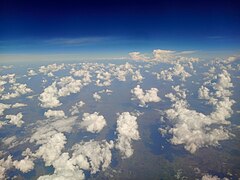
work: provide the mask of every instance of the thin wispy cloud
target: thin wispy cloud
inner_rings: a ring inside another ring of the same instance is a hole
[[[179,55],[184,55],[193,54],[197,52],[196,50],[185,50],[187,51],[183,51],[176,53]]]
[[[58,45],[75,46],[91,44],[100,43],[98,42],[106,41],[110,39],[110,37],[81,37],[77,38],[57,38],[46,40],[44,42],[50,45]]]

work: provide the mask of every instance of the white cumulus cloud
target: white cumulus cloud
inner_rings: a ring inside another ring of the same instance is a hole
[[[41,106],[45,108],[50,108],[57,107],[61,105],[60,101],[58,99],[58,90],[56,86],[56,82],[54,82],[53,84],[44,89],[44,90],[40,95],[38,99],[41,101]]]
[[[10,104],[6,104],[0,103],[0,116],[4,115],[4,112],[5,110],[10,108],[12,106]]]
[[[116,130],[117,136],[118,137],[116,141],[115,147],[120,151],[122,158],[128,158],[132,155],[134,151],[132,147],[132,141],[135,140],[139,140],[140,138],[138,130],[137,117],[132,115],[128,112],[124,112],[120,114],[117,120],[117,126]]]
[[[173,77],[180,77],[182,81],[183,81],[187,80],[185,79],[191,76],[191,74],[185,71],[184,67],[180,64],[178,63],[173,66],[175,67],[170,67],[169,69],[161,71],[160,73],[157,73],[157,77],[158,79],[162,79],[168,81],[173,81]]]
[[[24,122],[22,119],[23,116],[22,113],[18,113],[17,115],[6,115],[6,119],[9,119],[10,120],[9,123],[18,126],[16,127],[21,127]]]
[[[15,160],[14,162],[13,160],[13,165],[14,165],[16,169],[18,169],[24,173],[26,173],[30,171],[34,168],[34,164],[32,160],[27,156],[25,158],[19,161]]]
[[[142,54],[139,52],[131,52],[130,54],[129,52],[129,57],[130,55],[131,59],[136,60],[140,60],[147,61],[149,58],[143,54]]]
[[[44,113],[44,117],[45,116],[48,118],[52,117],[55,118],[61,118],[66,117],[64,111],[62,110],[48,110],[48,111]]]
[[[104,116],[98,114],[100,113],[95,112],[93,114],[85,113],[83,115],[82,121],[80,123],[80,127],[86,129],[86,131],[93,132],[91,133],[96,133],[100,132],[103,128],[105,125],[106,127],[106,121],[104,117]]]
[[[167,116],[168,120],[170,120],[173,126],[167,129],[168,133],[172,134],[171,143],[176,144],[183,144],[186,150],[192,153],[195,153],[197,149],[211,145],[215,146],[219,144],[219,141],[229,139],[231,136],[231,134],[225,126],[231,123],[227,120],[231,115],[233,113],[231,108],[234,102],[234,101],[229,98],[231,94],[229,89],[232,85],[230,75],[224,70],[223,73],[219,74],[216,83],[212,83],[213,88],[215,89],[215,93],[210,94],[216,99],[216,103],[213,104],[214,108],[214,111],[208,115],[206,115],[190,108],[188,103],[186,99],[180,94],[176,97],[168,95],[174,103],[171,108],[165,111]],[[177,88],[174,90],[178,92]]]
[[[100,101],[101,99],[101,97],[96,91],[93,95],[94,100],[96,101]]]
[[[82,101],[80,101],[78,102],[69,109],[69,110],[71,113],[71,115],[75,115],[79,113],[79,109],[85,105],[86,104]]]
[[[143,106],[142,107],[146,106],[146,103],[151,102],[159,102],[161,100],[159,96],[158,98],[157,92],[158,94],[158,89],[156,88],[151,88],[150,90],[146,90],[146,92],[143,91],[143,89],[141,89],[140,85],[138,85],[133,89],[131,90],[131,94],[132,93],[134,97],[133,96],[133,100],[136,99],[140,101],[140,102],[139,106]]]
[[[27,87],[27,84],[14,83],[9,89],[9,90],[14,91],[10,93],[9,91],[7,94],[3,94],[1,98],[2,100],[6,100],[18,97],[25,94],[33,92],[32,91],[31,89]]]

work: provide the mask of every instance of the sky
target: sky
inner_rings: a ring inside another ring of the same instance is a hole
[[[85,57],[125,57],[128,53],[133,51],[150,52],[154,49],[186,50],[214,54],[223,53],[235,54],[240,52],[240,2],[231,0],[221,1],[176,1],[172,0],[164,1],[147,0],[129,1],[120,0],[86,1],[54,1],[38,0],[34,1],[2,0],[0,3],[0,55],[25,54],[23,55],[35,54],[39,55],[46,54],[81,54]]]

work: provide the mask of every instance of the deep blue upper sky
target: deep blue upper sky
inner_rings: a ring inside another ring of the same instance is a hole
[[[0,3],[0,53],[55,53],[102,52],[110,53],[119,52],[119,54],[131,51],[147,51],[158,48],[164,49],[187,50],[198,50],[202,51],[211,50],[231,50],[238,51],[240,40],[240,3],[231,0],[219,1],[210,0],[206,1],[179,1],[168,0],[164,1],[142,0],[135,1],[113,0],[107,1],[103,0],[67,1],[31,0],[33,1],[17,0],[2,0]]]

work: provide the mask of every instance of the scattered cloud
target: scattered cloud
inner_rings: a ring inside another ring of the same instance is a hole
[[[39,72],[45,74],[43,75],[47,75],[51,77],[52,76],[54,75],[51,73],[56,72],[64,68],[64,64],[56,65],[58,64],[50,64],[46,66],[42,66],[39,68]]]
[[[21,127],[24,122],[22,119],[23,116],[22,113],[18,113],[17,115],[6,115],[6,119],[9,119],[10,120],[9,123],[18,126],[16,127]]]
[[[120,151],[122,158],[128,158],[132,155],[134,151],[132,147],[132,140],[139,140],[140,138],[139,134],[137,121],[137,117],[132,115],[128,112],[124,112],[120,114],[117,120],[117,129],[116,127],[117,138],[116,142],[115,147]]]
[[[179,52],[171,50],[155,49],[152,53],[152,57],[147,57],[139,52],[130,52],[129,55],[132,60],[138,60],[142,61],[155,62],[168,63],[173,64],[177,62],[195,62],[199,60],[198,58],[190,57],[186,56],[193,53],[196,51],[181,51]]]
[[[16,103],[11,106],[13,108],[17,108],[26,107],[27,105],[28,104],[20,103]]]
[[[38,74],[33,70],[32,69],[28,71],[28,76],[36,76]]]
[[[2,100],[6,100],[18,97],[25,94],[33,92],[32,91],[31,89],[27,87],[27,84],[14,83],[9,89],[10,91],[14,91],[12,93],[2,94],[1,97]]]
[[[113,143],[111,140],[109,144],[106,140],[100,141],[95,141],[91,140],[87,142],[80,142],[79,144],[75,144],[72,148],[73,152],[71,158],[69,154],[70,153],[62,153],[53,163],[54,170],[54,174],[50,175],[45,175],[38,178],[42,180],[51,179],[75,179],[73,180],[85,179],[85,174],[84,176],[83,170],[87,170],[91,172],[91,174],[95,174],[97,172],[101,170],[103,171],[110,165],[112,157],[111,149],[113,148]]]
[[[143,91],[143,89],[141,89],[140,85],[138,85],[133,89],[131,90],[131,94],[132,93],[134,97],[131,99],[135,100],[136,99],[140,101],[140,102],[139,106],[143,107],[146,106],[146,103],[153,102],[159,102],[161,100],[159,96],[158,98],[157,92],[158,94],[158,89],[156,88],[151,88],[150,90],[146,90],[146,92]]]
[[[36,150],[35,156],[38,157],[42,157],[44,161],[46,166],[48,166],[52,165],[53,162],[60,156],[65,144],[66,144],[66,138],[64,134],[62,133],[57,133],[49,137],[47,142],[41,145],[37,151]]]
[[[6,174],[5,174],[7,170],[11,169],[13,167],[12,156],[9,155],[6,160],[2,159],[0,161],[0,179],[5,179]]]
[[[133,113],[125,112],[117,114],[116,129],[115,133],[117,137],[115,140],[86,140],[88,137],[76,142],[70,142],[68,138],[80,128],[92,133],[99,133],[108,125],[104,116],[97,112],[92,113],[84,113],[87,107],[82,108],[85,103],[76,99],[72,103],[63,106],[67,111],[55,108],[61,106],[66,97],[74,93],[79,93],[88,83],[97,88],[93,96],[98,102],[102,95],[109,95],[116,90],[115,83],[123,83],[127,81],[128,87],[145,82],[145,78],[148,80],[156,68],[156,62],[163,62],[170,63],[164,71],[165,65],[161,67],[161,72],[155,74],[160,79],[167,80],[158,82],[165,84],[170,81],[170,86],[166,86],[166,90],[172,85],[172,91],[164,96],[170,99],[171,106],[166,109],[162,109],[160,133],[167,138],[167,141],[175,145],[183,145],[186,150],[192,153],[203,147],[218,146],[220,141],[229,139],[233,136],[229,119],[233,113],[232,107],[235,101],[231,98],[233,85],[230,73],[238,68],[228,66],[237,61],[235,56],[215,63],[216,67],[211,62],[203,64],[207,71],[203,74],[201,69],[196,68],[195,60],[184,57],[195,52],[180,52],[156,49],[153,53],[153,57],[149,58],[138,52],[132,53],[132,58],[149,61],[149,63],[124,64],[98,63],[52,64],[40,67],[39,72],[28,70],[28,76],[36,75],[43,77],[43,91],[37,95],[41,107],[42,119],[32,123],[25,117],[24,129],[27,135],[24,140],[14,135],[9,134],[2,138],[3,149],[9,148],[9,152],[0,151],[0,178],[4,179],[9,169],[14,168],[23,173],[30,172],[34,167],[37,159],[42,159],[46,166],[51,166],[54,170],[53,174],[43,175],[38,179],[85,179],[85,173],[93,174],[106,170],[112,163],[112,150],[118,150],[123,160],[130,157],[134,154],[133,142],[140,139],[140,134],[138,128],[137,117],[145,112],[136,111]],[[32,105],[36,98],[28,99],[23,98],[9,101],[11,103],[0,103],[0,126],[12,124],[21,127],[24,122],[23,116],[30,107],[24,108],[22,113],[9,113],[12,108],[19,108]],[[27,77],[13,74],[0,75],[0,99],[4,96],[12,98],[16,96],[16,92],[20,95],[30,93],[26,84],[16,83],[16,80]],[[132,93],[133,99],[137,101],[139,106],[146,107],[148,103],[161,101],[157,88],[151,88],[147,90],[142,89],[143,85],[135,85],[133,89],[127,89]],[[198,92],[198,98],[212,107],[212,112],[206,113],[200,112],[192,101],[192,97],[196,98]],[[190,76],[196,77],[194,71],[202,74],[204,83],[193,82],[196,87],[193,92],[187,85],[192,82],[184,82]],[[22,157],[8,154],[24,143],[30,143],[29,148],[22,152]],[[213,179],[218,177],[205,174],[202,179]],[[64,68],[64,75],[60,75],[55,76],[55,72],[62,70]],[[181,85],[176,84],[175,77],[182,79]],[[81,122],[78,116],[83,113]],[[224,62],[230,62],[225,67]],[[101,88],[107,85],[109,89]],[[9,89],[13,92],[5,93]],[[20,109],[13,109],[14,112]]]
[[[88,160],[89,165],[84,165],[83,168],[88,169],[90,170],[92,174],[94,174],[99,171],[102,170],[104,171],[110,164],[111,163],[112,155],[111,150],[114,146],[113,141],[108,142],[104,140],[102,141],[95,141],[91,140],[88,142],[82,142],[73,146],[72,148],[73,152],[73,158],[78,157],[79,155],[83,156],[83,158]],[[81,162],[82,161],[78,162],[81,163]]]
[[[168,81],[173,81],[173,77],[175,76],[178,77],[178,76],[180,77],[182,81],[186,81],[186,77],[187,78],[191,76],[191,74],[185,71],[184,67],[180,64],[178,64],[178,63],[173,66],[175,67],[170,67],[169,69],[163,70],[159,73],[156,73],[158,79],[162,79]]]
[[[0,103],[0,116],[4,115],[4,112],[5,110],[10,108],[12,106],[10,104],[6,104]]]
[[[83,115],[82,121],[80,123],[80,127],[86,129],[86,131],[93,132],[91,133],[96,133],[100,132],[103,128],[103,127],[107,125],[104,116],[100,115],[98,114],[100,113],[94,112],[93,114],[85,113]]]
[[[101,99],[101,97],[96,91],[93,95],[94,100],[96,101],[100,101]]]
[[[14,164],[15,168],[20,170],[21,172],[26,173],[30,171],[34,168],[34,164],[32,160],[27,156],[28,157],[26,157],[23,159],[19,161],[15,160],[14,162],[13,160],[13,166]]]
[[[211,174],[207,174],[203,176],[202,179],[203,180],[228,180],[228,178],[224,178],[222,179],[217,176],[209,175]]]
[[[52,118],[50,117],[55,118],[62,118],[66,117],[64,111],[62,110],[49,110],[43,114],[45,115],[44,116],[48,117],[46,118]]]
[[[231,94],[229,90],[232,86],[230,75],[227,71],[223,70],[222,74],[219,74],[216,80],[211,84],[215,91],[213,95],[217,102],[213,104],[214,110],[210,115],[206,115],[190,108],[188,102],[182,94],[179,88],[175,88],[176,96],[172,94],[166,97],[170,97],[173,102],[172,108],[165,111],[166,113],[167,119],[171,121],[173,126],[166,129],[168,133],[172,134],[171,143],[176,144],[184,144],[185,149],[192,153],[195,153],[197,149],[211,145],[215,146],[219,144],[219,141],[228,139],[233,135],[223,126],[225,126],[231,123],[227,120],[231,115],[233,113],[231,107],[233,105],[234,101],[229,98]],[[202,92],[202,88],[200,88],[200,92]],[[159,132],[163,132],[161,128]]]
[[[54,82],[53,84],[44,89],[44,90],[40,95],[38,99],[40,100],[41,104],[42,107],[47,108],[52,108],[60,106],[62,104],[58,99],[58,90],[56,86],[56,82]]]
[[[58,95],[61,97],[70,95],[71,93],[75,93],[80,92],[81,87],[83,86],[81,80],[77,80],[71,77],[71,76],[68,76],[60,78],[59,82],[57,83],[60,87],[60,89],[58,91]]]
[[[135,81],[139,81],[140,82],[145,78],[141,75],[140,70],[138,70],[134,72],[132,76],[132,80]]]
[[[130,56],[132,60],[141,60],[146,61],[150,59],[146,56],[147,55],[142,54],[139,52],[133,52],[129,53],[129,55]]]
[[[71,113],[71,115],[75,115],[79,113],[79,109],[85,105],[86,104],[82,101],[80,101],[78,102],[69,109],[69,110]]]

